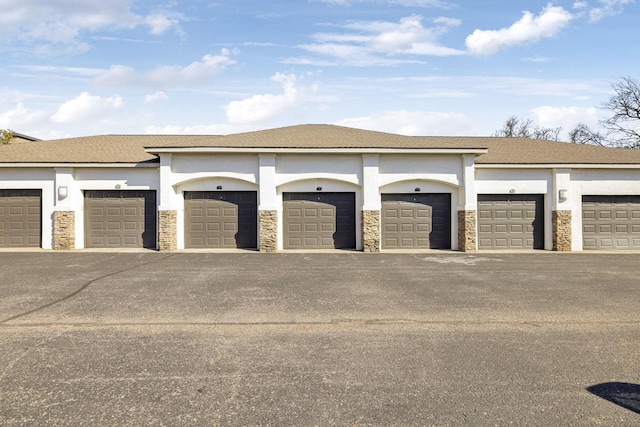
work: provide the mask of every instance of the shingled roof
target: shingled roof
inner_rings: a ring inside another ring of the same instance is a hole
[[[301,125],[221,136],[191,135],[104,135],[45,141],[34,141],[27,144],[8,144],[0,147],[0,163],[134,163],[157,162],[156,152],[227,149],[284,150],[288,149],[373,150],[387,151],[392,149],[449,150],[471,151],[486,149],[487,153],[479,155],[476,159],[476,164],[502,164],[525,165],[548,164],[617,164],[640,165],[640,151],[579,145],[560,142],[520,138],[482,137],[439,137],[407,136],[328,125]]]

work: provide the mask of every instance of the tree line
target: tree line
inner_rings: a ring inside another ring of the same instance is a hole
[[[569,142],[577,144],[616,147],[640,150],[640,82],[630,77],[624,77],[612,84],[613,95],[601,105],[602,109],[608,111],[608,117],[599,121],[603,131],[594,130],[584,123],[580,123],[569,131]],[[511,115],[506,121],[502,128],[493,134],[498,137],[512,137],[542,139],[559,141],[563,127],[540,127],[533,120],[519,118]]]

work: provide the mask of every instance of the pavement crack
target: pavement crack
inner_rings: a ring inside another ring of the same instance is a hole
[[[108,273],[96,278],[90,280],[81,285],[78,289],[71,293],[58,299],[28,311],[21,313],[15,315],[0,321],[0,325],[38,312],[70,299],[81,293],[94,283],[103,279],[147,265],[166,260],[167,259],[179,255],[177,254],[173,254],[157,259],[156,259]]]

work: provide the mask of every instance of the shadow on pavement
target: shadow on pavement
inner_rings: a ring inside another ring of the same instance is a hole
[[[636,384],[619,382],[609,382],[595,385],[588,387],[587,390],[593,394],[636,413],[640,414],[640,385]]]

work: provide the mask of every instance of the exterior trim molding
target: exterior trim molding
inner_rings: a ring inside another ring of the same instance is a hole
[[[589,164],[579,163],[571,164],[573,163],[559,164],[554,163],[552,164],[527,164],[521,163],[517,164],[501,163],[497,164],[481,163],[476,163],[475,166],[478,169],[569,169],[573,170],[578,169],[640,169],[640,164],[636,163],[631,163],[625,164],[621,163],[611,164]]]
[[[147,163],[54,163],[32,163],[28,162],[22,163],[4,163],[0,162],[0,168],[148,168],[159,169],[159,163],[151,161]]]
[[[488,153],[488,149],[484,148],[463,148],[459,149],[451,148],[388,148],[266,148],[252,147],[248,148],[240,147],[177,147],[173,148],[157,147],[149,147],[144,150],[150,154],[179,153],[240,153],[263,154],[290,153],[298,154],[302,153],[313,154],[396,154],[400,153],[411,154],[475,154],[479,155]]]

